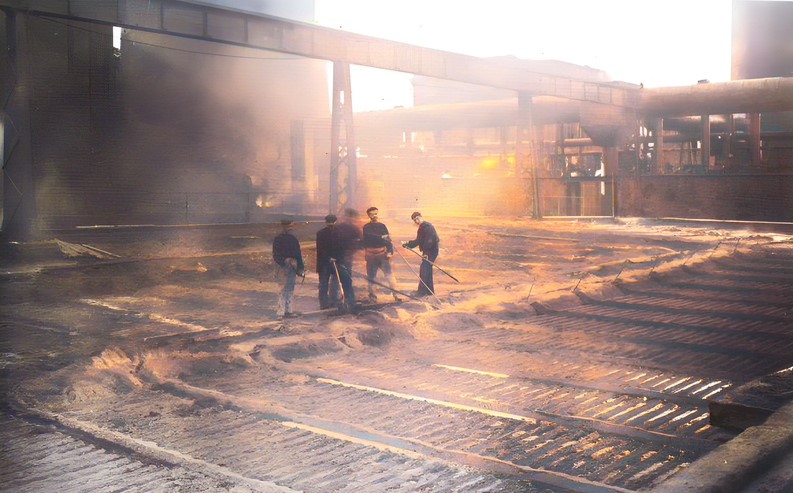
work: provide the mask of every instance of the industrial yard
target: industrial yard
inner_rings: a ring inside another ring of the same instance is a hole
[[[0,0],[0,154],[3,158],[0,212],[0,492],[251,492],[792,493],[793,489],[793,72],[790,55],[793,3],[747,0],[691,6],[633,4],[610,33],[615,10],[591,2],[553,3],[564,15],[540,16],[537,1],[475,6],[475,30],[452,14],[445,30],[425,21],[429,3],[399,1],[368,14],[404,31],[414,24],[446,40],[454,29],[476,42],[552,28],[532,45],[525,36],[496,51],[478,54],[352,30],[347,20],[363,14],[365,2],[343,15],[321,0],[277,2],[226,0]],[[375,205],[389,231],[378,229],[352,263],[356,309],[320,308],[317,256],[345,265],[356,228],[345,223]],[[378,297],[367,296],[365,254],[386,256],[387,243],[419,245],[415,212],[438,231],[441,251],[434,264],[422,262],[420,251],[396,247],[391,261],[397,280],[377,285]],[[652,79],[620,80],[594,65],[606,52],[621,64],[674,71],[683,85],[654,85]],[[517,48],[542,48],[549,43],[576,47],[573,60],[521,55]],[[298,275],[293,306],[278,306],[283,274]],[[619,43],[590,60],[578,56],[607,33]],[[317,232],[338,213],[339,224],[325,249],[316,250]],[[423,297],[416,277],[433,271],[435,291]],[[299,245],[307,269],[288,267]],[[714,48],[732,55],[712,65]],[[505,7],[518,29],[504,27]],[[683,39],[688,46],[679,53],[669,42]],[[388,105],[387,90],[406,104]],[[297,238],[275,236],[290,229]]]
[[[443,242],[438,262],[461,282],[436,274],[437,297],[372,308],[353,315],[318,310],[315,273],[296,288],[299,318],[279,321],[275,316],[276,291],[269,249],[275,226],[256,226],[67,232],[54,241],[20,245],[7,258],[2,280],[4,401],[2,491],[535,491],[539,492],[644,491],[661,487],[710,452],[727,449],[739,432],[735,412],[725,426],[712,425],[708,404],[733,399],[744,388],[790,367],[793,237],[787,234],[709,224],[669,224],[647,221],[535,221],[523,219],[433,218]],[[400,289],[416,289],[409,258],[393,257]],[[313,234],[319,224],[308,221],[297,229],[308,265],[313,266]],[[415,231],[403,219],[385,217],[394,237],[411,238]],[[789,473],[781,473],[765,480],[789,484]]]

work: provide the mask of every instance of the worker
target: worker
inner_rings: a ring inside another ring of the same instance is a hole
[[[292,232],[296,225],[291,219],[282,219],[281,224],[282,232],[274,238],[272,246],[272,254],[273,260],[278,267],[280,280],[282,284],[278,300],[277,314],[279,318],[287,318],[299,315],[292,310],[292,302],[297,276],[304,276],[304,264],[299,242]]]
[[[424,221],[420,212],[412,212],[411,219],[417,226],[417,234],[415,239],[401,244],[406,248],[413,248],[418,247],[422,254],[422,261],[419,272],[419,284],[416,292],[416,296],[435,295],[433,279],[433,265],[439,253],[439,237],[434,227],[431,223]]]
[[[388,228],[379,219],[379,209],[373,206],[367,209],[366,213],[370,221],[363,226],[363,242],[365,253],[366,269],[368,284],[368,300],[373,303],[377,302],[377,297],[374,288],[374,281],[378,270],[382,271],[388,283],[395,301],[400,301],[396,291],[397,287],[390,260],[395,255]]]
[[[342,295],[338,309],[342,313],[351,313],[356,311],[356,301],[353,283],[353,261],[355,253],[361,248],[362,240],[362,232],[360,227],[356,224],[358,215],[356,210],[347,207],[342,215],[342,219],[334,228],[332,237],[334,246],[331,254],[342,288]]]
[[[316,268],[319,278],[319,301],[320,309],[325,309],[338,305],[340,298],[340,294],[339,279],[336,273],[336,268],[331,260],[333,258],[334,246],[333,240],[334,232],[337,220],[337,216],[333,214],[328,214],[325,218],[325,226],[316,233]]]

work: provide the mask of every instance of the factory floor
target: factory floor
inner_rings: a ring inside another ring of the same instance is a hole
[[[282,320],[276,316],[279,283],[269,254],[278,224],[172,227],[117,227],[53,231],[45,240],[5,245],[0,265],[2,434],[0,491],[519,491],[524,492],[701,491],[749,493],[793,491],[793,233],[770,225],[638,220],[551,220],[427,217],[442,238],[435,277],[436,296],[412,299],[420,257],[399,247],[392,260],[401,301],[396,304],[385,286],[375,286],[379,303],[369,302],[365,276],[354,278],[361,309],[353,315],[318,309],[314,237],[322,223],[310,220],[296,227],[308,270],[294,291],[298,317]],[[396,244],[415,237],[415,227],[408,219],[382,216]],[[362,256],[353,270],[365,273]]]

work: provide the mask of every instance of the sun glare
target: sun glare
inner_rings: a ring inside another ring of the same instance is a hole
[[[611,79],[653,87],[692,85],[703,78],[715,82],[730,80],[732,2],[728,0],[668,0],[664,2],[625,0],[558,0],[550,1],[494,0],[486,2],[461,2],[457,0],[401,0],[397,1],[345,0],[315,0],[316,23],[324,26],[431,48],[483,57],[510,55],[525,59],[550,59],[588,66],[606,72]],[[407,96],[398,92],[407,86],[404,80],[395,83],[396,88],[384,88],[372,97],[371,105],[382,108],[404,105]],[[367,95],[358,90],[356,101],[361,105]]]

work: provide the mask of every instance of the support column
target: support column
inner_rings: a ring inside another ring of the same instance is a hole
[[[565,169],[566,161],[565,138],[566,137],[565,130],[565,123],[556,123],[556,134],[557,138],[556,143],[556,150],[557,158],[555,164],[563,176]],[[557,171],[556,169],[551,171]],[[556,176],[555,174],[551,176]]]
[[[724,151],[724,155],[726,162],[726,168],[731,170],[735,164],[734,156],[735,142],[735,121],[734,114],[729,114],[727,117],[727,136]]]
[[[2,235],[5,241],[26,241],[36,235],[36,214],[35,185],[33,177],[33,167],[30,119],[31,96],[32,92],[30,73],[30,63],[31,57],[27,40],[26,15],[3,9],[0,18],[5,25],[5,49],[0,62],[3,68],[2,87],[2,104],[3,153],[2,157],[3,175],[3,214]]]
[[[655,148],[654,152],[655,156],[655,173],[666,173],[665,164],[663,160],[664,138],[664,119],[659,117],[655,122]]]
[[[614,146],[603,147],[604,169],[606,182],[610,179],[611,183],[612,197],[612,216],[618,216],[618,192],[617,188],[619,181],[619,148]]]
[[[532,117],[532,95],[527,93],[519,93],[519,99],[518,118],[516,136],[516,177],[524,182],[524,196],[531,202],[527,204],[526,210],[530,212],[533,218],[538,219],[542,218],[539,202],[539,184],[537,178],[538,166],[537,162],[538,158],[535,149],[535,138]]]
[[[752,113],[748,115],[749,131],[749,139],[751,162],[752,167],[756,169],[760,167],[762,163],[761,142],[761,113]]]
[[[345,208],[355,206],[357,185],[356,146],[354,136],[353,114],[350,72],[349,64],[342,62],[334,62],[333,71],[332,121],[331,132],[330,195],[329,212],[338,212]]]
[[[711,150],[711,128],[709,115],[702,115],[701,118],[702,138],[701,143],[701,156],[700,163],[705,171],[709,169]]]

